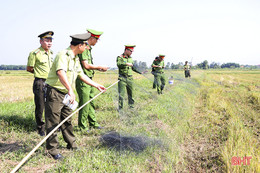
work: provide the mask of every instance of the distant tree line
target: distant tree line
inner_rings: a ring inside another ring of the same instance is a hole
[[[0,65],[0,70],[26,70],[26,65]]]
[[[196,65],[198,67],[196,68],[203,69],[207,69],[212,68],[212,69],[227,68],[240,68],[240,65],[236,63],[225,63],[221,65],[218,63],[214,62],[213,61],[210,65],[207,60],[204,60],[204,61]]]
[[[139,61],[139,62],[135,60],[134,61],[133,66],[139,71],[143,71],[147,69],[148,69],[147,63],[145,62]]]
[[[207,60],[204,60],[204,61],[194,66],[193,68],[206,69],[219,69],[228,68],[232,69],[239,68],[248,68],[253,69],[260,68],[260,66],[258,65],[241,65],[237,63],[231,63],[233,62],[228,63],[224,63],[222,64],[214,62],[213,61],[210,65]]]
[[[209,64],[207,60],[204,60],[204,61],[193,66],[191,62],[189,63],[192,69],[215,69],[228,68],[232,69],[237,68],[242,68],[255,69],[260,68],[260,66],[258,65],[241,65],[237,63],[225,63],[221,64],[219,63],[213,62]],[[0,65],[0,70],[26,70],[26,65]],[[147,66],[147,63],[145,62],[134,60],[134,65],[139,71],[143,71],[147,69],[151,68],[151,65]],[[165,66],[165,69],[183,69],[184,63],[182,62],[177,63],[179,64],[170,63],[172,62],[167,62]]]
[[[191,61],[189,64],[193,69],[219,69],[228,68],[232,69],[237,68],[244,68],[253,69],[260,68],[260,66],[254,65],[241,65],[237,63],[225,63],[221,64],[216,62],[213,62],[209,64],[207,60],[204,60],[204,61],[195,65],[192,65]],[[150,65],[148,67],[146,62],[138,61],[135,60],[134,63],[134,65],[138,70],[143,71],[149,68],[151,68]],[[179,64],[170,63],[172,62],[167,62],[165,66],[165,69],[183,69],[184,63],[182,62],[177,63]]]

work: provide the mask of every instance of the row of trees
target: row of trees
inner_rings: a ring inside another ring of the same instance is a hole
[[[237,64],[239,63],[227,63],[219,64],[221,63],[212,62],[210,65],[207,60],[204,61],[194,66],[191,63],[192,68],[197,69],[213,69],[228,68],[232,68],[230,69],[237,68],[242,68],[240,67],[247,68],[252,68],[250,69],[260,68],[260,66],[242,65]],[[0,65],[0,70],[26,70],[26,65]],[[138,70],[143,71],[152,67],[149,66],[148,67],[146,62],[138,61],[134,60],[134,65]],[[183,69],[184,64],[183,62],[179,62],[178,64],[167,62],[165,69]]]
[[[254,65],[256,66],[248,65],[241,65],[237,63],[225,63],[221,64],[219,63],[213,62],[209,64],[207,60],[204,61],[193,66],[194,65],[190,64],[193,69],[213,69],[228,68],[232,69],[237,68],[249,68],[253,69],[260,68],[260,66]],[[184,63],[182,62],[177,63],[179,64],[174,64],[174,63],[167,62],[166,66],[165,64],[165,69],[183,69]],[[134,64],[136,68],[142,71],[146,69],[151,68],[150,66],[148,67],[146,63],[146,62],[139,61],[134,61]]]
[[[231,69],[236,68],[240,68],[240,65],[236,63],[223,63],[221,66],[220,63],[212,62],[210,65],[206,59],[204,62],[203,60],[203,62],[196,65],[198,68],[203,69],[207,69],[211,68],[215,69],[224,68],[233,68]]]
[[[26,69],[26,65],[0,65],[0,70],[25,70]]]

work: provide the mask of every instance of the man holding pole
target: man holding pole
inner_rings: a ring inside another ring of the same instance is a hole
[[[157,89],[158,94],[162,94],[162,90],[164,89],[165,83],[165,77],[163,69],[164,69],[164,59],[165,55],[160,54],[158,59],[156,59],[153,61],[152,68],[154,68],[154,73],[155,81]]]
[[[35,109],[35,116],[37,127],[38,132],[40,136],[44,136],[45,134],[45,124],[43,120],[43,115],[45,100],[44,94],[45,90],[45,81],[47,77],[53,61],[53,53],[50,49],[52,45],[52,37],[55,33],[52,31],[48,31],[39,35],[41,47],[31,52],[30,53],[28,59],[27,67],[27,71],[34,74],[33,91],[34,95]]]
[[[82,54],[79,54],[80,63],[84,73],[86,75],[91,79],[94,77],[95,70],[99,70],[99,71],[103,72],[107,71],[108,67],[93,64],[93,59],[91,51],[92,51],[92,46],[95,46],[100,37],[103,33],[103,32],[90,29],[86,30],[91,34],[91,37],[88,39],[86,49]],[[94,101],[91,101],[91,102],[82,108],[79,112],[78,121],[78,125],[79,129],[83,132],[88,132],[88,125],[87,125],[89,122],[89,127],[92,128],[100,129],[102,128],[97,122],[95,114],[95,106]],[[85,103],[94,97],[95,89],[93,86],[88,85],[78,78],[77,77],[76,84],[76,88],[79,98],[79,105],[80,107]]]
[[[123,99],[125,92],[126,89],[128,97],[128,102],[129,108],[134,108],[133,89],[133,71],[138,72],[136,73],[143,74],[137,70],[133,65],[133,60],[131,56],[131,55],[134,50],[135,45],[125,45],[125,50],[123,54],[117,57],[117,64],[119,72],[119,76],[118,80],[120,80],[118,84],[119,100],[119,106],[118,108],[119,110],[123,108]]]
[[[79,60],[78,55],[84,52],[86,47],[86,40],[90,39],[91,33],[87,33],[83,34],[71,35],[72,40],[70,45],[67,49],[62,51],[58,53],[55,59],[46,81],[47,85],[47,95],[46,99],[45,110],[46,128],[47,134],[51,132],[60,122],[73,113],[72,109],[66,105],[62,104],[66,94],[69,98],[71,104],[74,104],[75,100],[75,95],[73,91],[73,86],[75,85],[75,81],[77,77],[86,83],[96,88],[100,91],[104,91],[107,89],[105,87],[93,81],[83,73]],[[70,117],[61,127],[62,134],[64,139],[67,144],[67,149],[77,149],[75,137],[73,133],[72,121]],[[57,132],[55,132],[46,140],[46,147],[49,154],[56,160],[60,160],[64,157],[59,153],[58,148],[58,141]]]
[[[154,75],[153,87],[151,88],[156,89],[156,82],[154,72],[155,72],[155,68],[153,66],[152,68],[152,72],[151,70],[152,75]],[[159,56],[155,57],[155,61],[158,60],[159,57],[157,57]]]

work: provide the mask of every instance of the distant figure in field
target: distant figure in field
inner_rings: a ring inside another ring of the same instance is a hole
[[[185,61],[184,70],[185,78],[189,78],[188,77],[190,78],[191,77],[190,72],[190,64],[189,66],[188,61]]]
[[[79,78],[87,84],[92,86],[96,88],[100,91],[106,91],[105,87],[93,81],[86,75],[84,73],[81,67],[79,58],[77,54],[82,54],[85,50],[87,45],[86,40],[90,39],[91,33],[87,33],[83,34],[71,35],[72,40],[69,47],[65,50],[61,51],[57,54],[50,71],[46,81],[47,87],[45,110],[46,130],[48,134],[62,121],[72,114],[73,110],[68,106],[62,103],[66,95],[70,97],[69,102],[74,105],[75,102],[74,86],[77,77]],[[73,133],[72,118],[69,118],[65,123],[61,125],[61,130],[64,141],[67,143],[67,149],[73,150],[77,149],[76,139]],[[59,144],[56,130],[46,141],[46,147],[50,155],[56,160],[62,160],[63,156],[58,152]]]
[[[164,70],[163,70],[165,65],[164,63],[164,59],[165,55],[160,54],[159,57],[159,58],[154,60],[152,65],[151,66],[153,69],[154,67],[154,72],[155,82],[157,89],[158,94],[162,94],[163,88],[164,90],[165,82],[165,77]]]
[[[44,92],[45,90],[45,81],[47,77],[53,62],[53,53],[50,49],[52,45],[52,37],[55,33],[52,31],[48,31],[39,35],[40,41],[41,46],[37,49],[31,52],[30,53],[28,58],[27,67],[27,71],[34,74],[34,78],[33,88],[35,107],[35,116],[37,127],[38,132],[40,136],[44,136],[45,134],[45,124],[43,120],[43,115],[45,100]]]

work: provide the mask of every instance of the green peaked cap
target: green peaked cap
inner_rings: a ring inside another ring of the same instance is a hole
[[[159,54],[159,57],[165,57],[165,55],[163,54]]]
[[[123,45],[126,47],[136,47],[136,45],[126,44],[128,45]]]
[[[104,33],[102,31],[98,31],[91,29],[87,29],[88,32],[95,35],[102,35]]]

